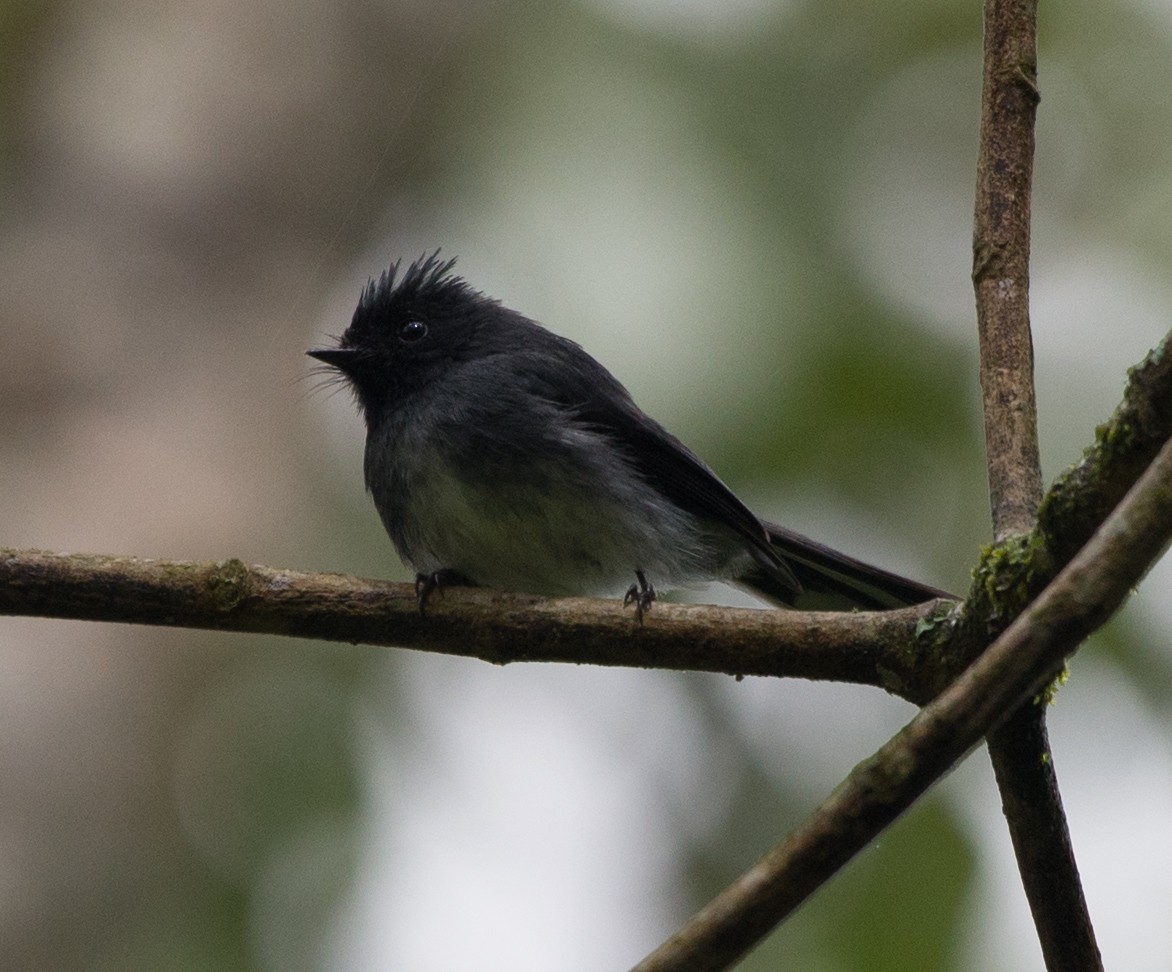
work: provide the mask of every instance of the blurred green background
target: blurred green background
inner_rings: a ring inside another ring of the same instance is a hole
[[[988,529],[969,262],[980,67],[980,3],[621,0],[566,2],[26,2],[0,2],[0,544],[181,558],[222,558],[404,578],[361,486],[361,425],[347,397],[314,392],[302,350],[345,328],[361,285],[393,260],[442,245],[473,284],[582,343],[763,514],[865,557],[961,592]],[[865,688],[555,666],[510,666],[293,640],[0,618],[0,965],[19,970],[607,969],[629,966],[793,826],[849,769],[912,715],[908,706]],[[1125,376],[1172,321],[1172,8],[1163,0],[1043,4],[1033,290],[1043,455],[1048,479],[1076,457],[1118,400]],[[1080,655],[1052,713],[1052,738],[1089,901],[1109,968],[1166,969],[1172,949],[1171,569],[1161,564],[1115,623]],[[743,964],[747,970],[1034,969],[1041,965],[984,753],[977,753]]]

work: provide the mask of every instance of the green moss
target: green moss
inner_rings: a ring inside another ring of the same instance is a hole
[[[208,579],[207,587],[215,609],[224,612],[230,612],[242,602],[248,593],[248,567],[239,559],[233,558],[222,562],[213,569]]]
[[[1065,684],[1069,677],[1069,668],[1064,664],[1061,672],[1038,693],[1034,699],[1035,704],[1043,706],[1048,706],[1053,704],[1057,695],[1058,690]]]
[[[999,543],[982,548],[979,562],[973,572],[973,585],[970,600],[973,614],[987,618],[991,629],[1004,626],[1024,608],[1051,576],[1050,558],[1046,545],[1036,532],[1028,535],[1011,537]]]
[[[934,613],[920,618],[915,625],[914,633],[917,640],[922,644],[926,642],[934,642],[938,644],[951,637],[956,623],[955,610],[953,606],[942,606]]]

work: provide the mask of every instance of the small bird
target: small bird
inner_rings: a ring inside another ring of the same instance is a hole
[[[436,588],[463,583],[547,595],[622,596],[641,619],[656,597],[655,588],[684,588],[716,580],[738,584],[773,603],[811,610],[887,609],[949,596],[942,591],[871,566],[754,515],[701,459],[640,409],[620,382],[582,348],[471,287],[437,251],[419,258],[400,274],[399,261],[365,287],[351,322],[335,346],[307,351],[350,385],[367,428],[364,463],[365,484],[400,558],[414,570],[421,611]]]

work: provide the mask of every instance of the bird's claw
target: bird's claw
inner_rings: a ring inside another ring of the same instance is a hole
[[[438,593],[442,599],[444,586],[472,586],[472,582],[458,571],[445,568],[429,573],[417,573],[415,580],[415,590],[421,615],[425,615],[427,602],[433,593]]]
[[[642,625],[644,615],[651,607],[657,596],[654,587],[649,583],[641,570],[636,570],[637,584],[632,584],[625,594],[623,601],[624,608],[634,603],[636,620]]]

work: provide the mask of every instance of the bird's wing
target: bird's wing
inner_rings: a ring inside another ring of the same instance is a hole
[[[577,346],[565,341],[563,367],[558,369],[556,381],[551,380],[548,368],[535,359],[531,368],[513,359],[516,377],[525,383],[531,391],[573,413],[578,422],[608,436],[650,486],[693,515],[720,524],[742,538],[748,551],[779,588],[797,595],[803,588],[781,554],[771,545],[769,535],[760,521],[704,462],[673,435],[639,409],[620,382]]]

